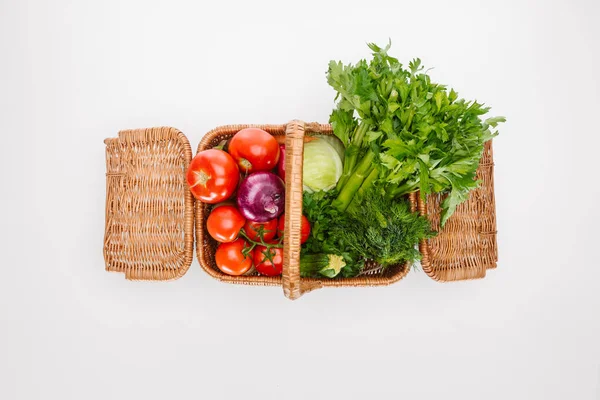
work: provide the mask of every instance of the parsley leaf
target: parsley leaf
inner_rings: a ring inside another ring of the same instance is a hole
[[[392,42],[383,48],[373,43],[367,44],[373,53],[371,61],[361,60],[354,65],[330,61],[327,77],[328,82],[336,91],[337,108],[332,112],[330,119],[335,135],[339,137],[346,147],[344,172],[337,186],[337,197],[334,203],[338,211],[345,211],[355,200],[359,190],[363,192],[373,185],[380,185],[390,198],[396,198],[419,189],[423,196],[436,192],[450,193],[443,204],[442,226],[460,203],[468,198],[468,193],[477,187],[478,182],[474,180],[485,142],[496,136],[498,124],[506,121],[504,117],[492,117],[482,120],[482,116],[489,112],[489,108],[480,102],[461,99],[456,91],[443,85],[432,82],[418,58],[411,61],[406,69],[396,58],[387,55]],[[366,180],[376,175],[378,179]]]

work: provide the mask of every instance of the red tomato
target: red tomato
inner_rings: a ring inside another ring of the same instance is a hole
[[[220,202],[230,197],[236,189],[239,179],[239,170],[235,162],[231,156],[222,150],[214,149],[210,149],[199,152],[191,162],[186,176],[187,182],[194,197],[203,202],[212,204]]]
[[[210,235],[216,240],[224,243],[231,242],[237,239],[239,232],[245,224],[246,220],[235,206],[227,205],[222,205],[212,210],[207,220],[207,229]]]
[[[247,173],[259,171],[266,171],[274,169],[277,165],[280,155],[279,145],[274,137],[265,131],[257,128],[247,128],[241,130],[234,135],[228,146],[228,151],[237,163],[241,171]]]
[[[254,254],[253,258],[256,269],[260,274],[267,276],[276,276],[282,274],[283,262],[283,248],[275,248],[273,246],[270,250],[264,246],[257,246],[254,250]],[[270,261],[268,256],[270,252],[271,259]]]
[[[301,231],[301,244],[305,243],[308,239],[310,235],[311,229],[310,223],[308,219],[302,214]],[[282,236],[284,232],[285,224],[285,214],[282,214],[279,218],[278,222],[278,226],[277,230],[279,235]]]
[[[256,241],[260,241],[258,233],[259,228],[262,226],[263,230],[263,240],[269,241],[275,237],[277,232],[277,226],[278,222],[277,217],[267,222],[263,223],[246,220],[244,227],[244,231],[248,237],[252,240]]]
[[[238,239],[232,242],[219,244],[215,253],[216,265],[225,274],[237,276],[242,275],[251,269],[253,261],[254,250],[249,252],[248,256],[244,256],[243,251],[244,249],[249,247],[249,245],[244,239]]]

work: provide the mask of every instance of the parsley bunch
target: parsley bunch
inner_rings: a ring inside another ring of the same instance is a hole
[[[442,205],[442,226],[453,213],[457,205],[467,199],[469,192],[478,186],[475,177],[485,142],[498,134],[491,129],[505,121],[504,117],[480,118],[490,110],[479,102],[460,99],[454,90],[433,82],[424,70],[419,59],[412,60],[406,69],[397,59],[387,55],[391,43],[384,48],[369,43],[374,58],[370,61],[362,60],[355,65],[346,65],[331,60],[327,75],[328,82],[337,92],[338,103],[330,118],[335,135],[343,142],[346,148],[343,173],[336,188],[338,194],[332,205],[340,212],[359,205],[357,198],[376,184],[382,195],[392,199],[420,189],[422,197],[433,192],[450,192]]]

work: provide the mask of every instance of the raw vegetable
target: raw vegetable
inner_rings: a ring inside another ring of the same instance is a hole
[[[442,226],[457,207],[479,183],[474,178],[482,153],[484,143],[498,134],[491,130],[506,119],[502,117],[480,118],[490,110],[479,102],[460,99],[454,90],[432,82],[429,76],[424,72],[419,59],[415,59],[405,68],[394,58],[386,54],[390,47],[381,48],[374,44],[368,44],[373,53],[373,59],[368,63],[363,59],[355,65],[344,65],[340,62],[330,61],[327,77],[329,83],[337,92],[338,105],[329,118],[335,134],[343,142],[346,148],[344,171],[337,185],[338,196],[334,204],[339,211],[345,211],[353,202],[358,191],[364,192],[376,183],[380,183],[380,190],[390,198],[395,198],[419,189],[422,196],[435,192],[450,192],[443,204]]]
[[[306,216],[302,215],[301,222],[301,244],[304,244],[308,239],[310,235],[311,230],[311,226],[309,221]],[[283,238],[285,226],[285,214],[282,214],[279,218],[277,227],[278,235]]]
[[[378,194],[375,190],[368,190],[357,208],[346,214],[349,218],[343,218],[333,225],[329,234],[336,239],[338,247],[365,259],[373,259],[383,267],[385,267],[407,261],[413,262],[421,257],[415,246],[419,241],[433,236],[428,220],[411,211],[409,202],[405,199],[391,200]]]
[[[277,223],[277,219],[273,219],[266,224],[259,224],[251,223],[249,231],[254,232],[250,235],[246,234],[246,229],[241,231],[240,235],[248,241],[249,246],[244,249],[244,254],[252,256],[256,271],[265,276],[275,276],[281,274],[283,266],[283,238],[274,239]],[[269,230],[265,229],[265,225],[271,225]]]
[[[246,219],[241,214],[236,207],[229,205],[223,205],[212,210],[207,220],[207,229],[210,235],[216,240],[223,243],[231,242],[237,239],[240,231],[246,222]]]
[[[253,264],[253,251],[249,248],[249,244],[245,240],[240,238],[232,242],[219,244],[216,251],[215,256],[216,265],[223,273],[236,276],[243,275],[251,269]]]
[[[246,220],[244,227],[244,232],[249,239],[255,241],[260,241],[261,237],[265,241],[270,241],[275,237],[277,233],[278,220],[279,219],[275,218],[271,220],[263,223]]]
[[[285,186],[282,180],[276,175],[270,172],[261,171],[251,174],[242,181],[238,190],[237,203],[241,214],[250,221],[259,222],[266,222],[278,217],[284,211],[285,203]]]
[[[187,182],[194,197],[203,202],[212,204],[221,202],[230,197],[236,189],[239,181],[239,170],[233,158],[227,153],[221,150],[215,149],[208,149],[198,153],[191,162],[186,175]]]
[[[315,139],[322,140],[328,143],[335,149],[338,154],[340,159],[343,162],[345,155],[345,149],[344,145],[339,138],[334,135],[317,135],[313,136]]]
[[[284,144],[280,144],[280,157],[277,166],[277,172],[281,179],[285,181],[285,146]]]
[[[339,274],[342,269],[346,265],[344,259],[340,256],[332,254],[302,254],[300,260],[300,277],[317,277],[321,275],[329,278],[333,278]]]
[[[256,270],[261,274],[267,276],[276,276],[281,275],[283,266],[283,249],[279,247],[274,247],[268,248],[264,246],[255,246],[253,259]]]
[[[329,190],[335,188],[336,184],[342,173],[343,167],[341,158],[335,148],[325,140],[320,139],[309,142],[304,145],[303,172],[303,185],[310,191],[314,191]]]
[[[366,260],[376,260],[384,267],[406,261],[413,261],[421,257],[415,247],[418,242],[433,235],[427,219],[411,212],[408,201],[404,199],[390,199],[379,194],[374,188],[363,194],[355,210],[349,211],[340,211],[334,206],[333,201],[337,195],[336,191],[309,193],[303,193],[303,210],[312,225],[312,232],[302,251],[303,255],[323,253],[338,255],[344,259],[345,265],[341,270],[341,276],[352,277],[359,275],[363,269]]]
[[[349,217],[346,212],[342,212],[335,208],[332,204],[337,195],[336,191],[329,192],[303,193],[303,211],[311,224],[311,233],[306,243],[302,246],[301,255],[306,255],[323,253],[328,254],[334,254],[342,257],[346,264],[341,270],[340,275],[344,277],[353,277],[358,275],[362,270],[364,266],[364,260],[359,254],[350,252],[341,246],[339,239],[332,235],[332,229],[334,225],[346,221]]]
[[[259,171],[265,171],[274,169],[277,165],[280,155],[279,145],[274,137],[264,130],[256,128],[245,128],[236,133],[232,138],[228,144],[228,151],[239,166],[242,172],[249,173]]]

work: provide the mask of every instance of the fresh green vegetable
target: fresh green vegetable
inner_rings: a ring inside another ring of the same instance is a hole
[[[316,254],[321,253],[334,254],[342,257],[346,264],[342,269],[340,275],[347,277],[352,277],[358,275],[364,267],[364,260],[357,254],[351,253],[339,247],[339,240],[332,233],[331,228],[336,224],[346,220],[349,216],[345,212],[341,212],[332,206],[332,201],[337,197],[337,192],[334,190],[327,192],[322,191],[313,193],[303,192],[303,212],[311,223],[311,233],[307,241],[302,248],[302,255],[307,254]]]
[[[320,138],[304,144],[303,183],[305,187],[310,191],[317,191],[334,189],[341,175],[343,167],[341,158],[336,149],[327,141]]]
[[[407,261],[413,262],[421,257],[415,246],[419,241],[434,236],[427,219],[411,212],[409,202],[405,199],[393,200],[380,195],[375,190],[371,189],[364,193],[358,206],[351,211],[348,218],[343,219],[331,227],[331,235],[336,238],[340,247],[365,259],[372,259],[384,267]]]
[[[328,143],[336,150],[339,156],[340,160],[344,160],[345,153],[345,149],[344,145],[339,138],[334,135],[316,135],[312,137],[314,137],[327,142]]]
[[[492,129],[506,120],[502,117],[495,117],[484,120],[480,118],[490,109],[477,102],[460,99],[454,90],[433,82],[424,71],[419,58],[410,62],[407,69],[396,59],[387,54],[390,44],[383,48],[369,43],[369,47],[373,52],[373,59],[368,63],[363,59],[355,65],[346,65],[331,60],[327,74],[328,82],[337,92],[338,105],[329,118],[335,134],[341,140],[346,148],[343,172],[337,184],[338,195],[334,202],[336,209],[342,211],[357,206],[355,195],[363,193],[377,183],[387,198],[396,198],[419,189],[422,196],[435,192],[450,192],[443,204],[442,225],[448,220],[458,204],[467,199],[469,191],[478,186],[475,175],[485,142],[498,134]]]
[[[376,188],[371,188],[361,195],[353,211],[339,211],[335,206],[333,200],[337,194],[335,191],[329,192],[304,193],[303,200],[304,213],[312,224],[312,232],[303,250],[303,254],[325,253],[339,255],[345,262],[340,275],[347,277],[357,276],[364,267],[365,260],[373,259],[384,267],[402,262],[418,260],[421,256],[414,246],[421,240],[431,237],[433,234],[426,219],[410,211],[410,207],[407,199],[391,199],[381,195]]]
[[[420,258],[417,243],[434,235],[426,218],[412,212],[405,195],[419,189],[423,197],[432,192],[450,192],[443,204],[442,226],[461,202],[467,199],[469,191],[477,187],[475,176],[485,142],[498,134],[491,130],[504,121],[503,117],[480,119],[490,109],[477,102],[459,99],[456,92],[433,82],[423,69],[418,58],[405,67],[387,53],[390,45],[383,49],[370,43],[374,56],[370,62],[361,59],[355,66],[331,61],[328,72],[328,82],[337,92],[338,103],[330,118],[334,133],[344,146],[342,169],[337,184],[328,191],[304,192],[303,211],[312,224],[312,233],[302,248],[301,259],[314,261],[311,269],[305,268],[304,276],[330,275],[323,273],[322,265],[334,256],[343,261],[339,273],[330,268],[331,276],[354,277],[362,272],[366,262],[372,260],[384,267]],[[322,166],[313,171],[321,175]]]
[[[339,274],[342,268],[346,265],[344,260],[341,256],[332,254],[302,254],[300,260],[300,273],[301,277],[317,277],[321,275],[329,278],[333,278]]]

